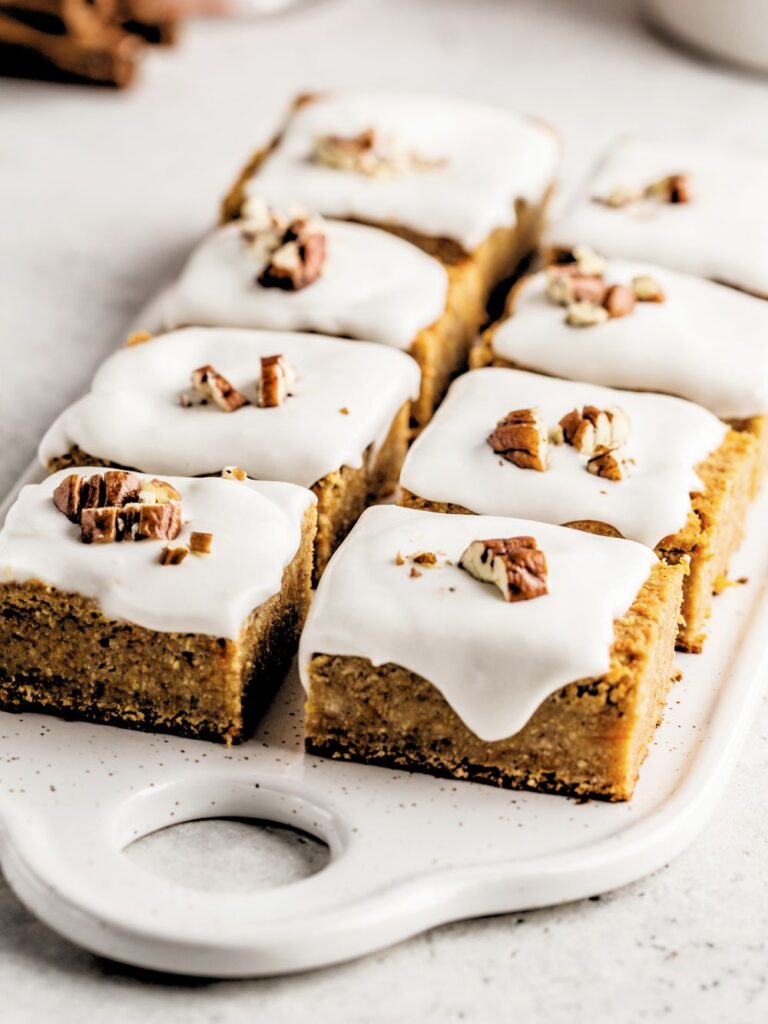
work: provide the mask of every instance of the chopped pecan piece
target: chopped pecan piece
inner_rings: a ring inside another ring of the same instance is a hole
[[[300,217],[295,219],[289,224],[280,241],[278,246],[271,254],[269,260],[257,280],[261,286],[279,288],[285,290],[298,291],[313,283],[321,275],[326,255],[326,236],[323,224],[318,218]]]
[[[185,559],[189,552],[189,550],[185,545],[174,547],[167,546],[162,549],[160,554],[159,561],[161,565],[178,565]]]
[[[142,504],[126,506],[123,511],[126,516],[126,539],[132,539],[138,541],[146,539],[155,540],[174,540],[181,530],[182,526],[182,517],[180,504],[172,503],[165,504]]]
[[[494,452],[521,468],[543,471],[547,468],[548,432],[545,424],[536,409],[521,409],[512,411],[499,421],[495,429],[487,438],[487,442]]]
[[[657,198],[667,203],[676,204],[688,203],[691,199],[689,175],[677,173],[669,175],[647,186],[645,192],[646,196]]]
[[[81,511],[87,508],[100,508],[105,506],[105,482],[103,474],[95,474],[83,480],[80,499],[80,507]]]
[[[261,374],[258,384],[258,406],[263,407],[275,407],[280,405],[284,402],[295,382],[295,371],[286,357],[280,354],[261,358]]]
[[[212,549],[213,534],[205,532],[191,532],[189,540],[189,548],[192,553],[199,556],[205,556],[211,553]]]
[[[206,404],[210,401],[223,411],[228,413],[233,412],[248,404],[248,399],[243,395],[222,375],[209,363],[194,370],[192,374],[192,383],[193,395],[186,392],[181,396],[181,404],[186,407],[196,404]]]
[[[578,244],[570,248],[559,247],[552,254],[552,262],[547,270],[585,277],[593,277],[602,278],[607,268],[605,259],[590,246],[582,244]]]
[[[587,464],[588,471],[593,474],[612,481],[620,481],[625,479],[627,461],[622,458],[618,447],[598,446]]]
[[[181,501],[181,496],[179,492],[167,482],[154,478],[149,480],[145,479],[140,481],[139,495],[137,500],[143,504],[164,504]]]
[[[144,482],[135,474],[127,471],[115,470],[109,470],[104,473],[104,505],[109,506],[121,507],[128,503],[137,501]]]
[[[547,275],[547,295],[550,300],[558,305],[569,306],[573,303],[584,301],[600,305],[604,301],[608,287],[602,278],[578,273],[564,272],[560,266],[548,268]]]
[[[581,413],[575,409],[563,416],[559,422],[563,440],[583,454],[592,455],[598,447],[616,446],[625,443],[629,435],[629,418],[618,406],[607,410],[601,410],[594,406],[583,406]]]
[[[53,501],[57,509],[73,522],[79,522],[81,507],[81,493],[84,480],[79,474],[70,474],[59,483],[53,493]]]
[[[603,305],[611,318],[617,318],[625,316],[631,313],[635,306],[635,295],[631,289],[621,284],[616,284],[609,287],[603,299]]]
[[[83,509],[80,516],[81,536],[82,543],[107,543],[116,541],[118,537],[118,523],[117,519],[119,510],[115,507],[89,507]]]
[[[437,556],[432,552],[420,552],[411,556],[411,561],[416,564],[428,567],[433,567],[437,565]]]
[[[503,539],[477,540],[470,543],[460,558],[459,565],[481,582],[492,583],[498,587],[507,602],[512,602],[536,598],[548,594],[547,565],[545,553],[538,549],[536,540],[531,537],[522,536]]]
[[[633,278],[632,286],[635,297],[638,301],[645,302],[664,302],[666,297],[664,292],[659,283],[655,278],[650,275],[639,275]]]
[[[383,136],[374,129],[370,127],[353,136],[330,134],[319,136],[315,141],[312,159],[333,169],[371,176],[399,174],[414,170],[428,170],[443,166],[447,161],[443,158],[430,158],[405,149],[394,139]]]
[[[230,479],[242,481],[247,479],[247,472],[236,466],[225,466],[221,472],[221,477],[224,479]]]
[[[606,308],[593,302],[584,300],[571,303],[568,307],[566,321],[570,326],[584,327],[597,325],[609,320],[609,314]]]

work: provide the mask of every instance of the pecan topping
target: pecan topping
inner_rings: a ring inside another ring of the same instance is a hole
[[[598,306],[602,304],[607,293],[608,287],[602,278],[563,271],[560,266],[547,268],[547,295],[550,300],[558,305],[569,306],[574,303],[581,302],[587,302]]]
[[[487,442],[494,452],[521,468],[543,471],[547,468],[548,434],[546,426],[541,417],[535,409],[522,409],[512,411],[499,421],[495,429],[487,438]]]
[[[242,481],[247,479],[247,472],[236,466],[225,466],[221,472],[221,477],[224,479],[230,479]]]
[[[604,411],[590,405],[583,407],[581,413],[575,409],[563,416],[559,422],[559,432],[556,431],[553,439],[557,444],[562,440],[583,454],[591,455],[600,447],[615,447],[626,442],[629,435],[629,418],[618,406]]]
[[[176,547],[167,546],[162,549],[159,559],[160,565],[177,565],[184,561],[190,550],[185,546],[181,545]]]
[[[659,283],[655,278],[650,275],[640,275],[633,278],[632,287],[635,297],[638,301],[645,302],[664,302],[666,297],[664,292]]]
[[[471,542],[460,558],[459,565],[478,580],[496,585],[507,602],[527,600],[548,594],[547,565],[545,554],[537,547],[536,539],[522,536],[503,539],[477,540]]]
[[[281,405],[289,395],[295,383],[295,372],[292,366],[285,356],[280,354],[271,356],[261,357],[261,374],[258,384],[258,406],[263,407],[275,407]]]
[[[58,510],[73,522],[79,522],[81,506],[81,494],[83,479],[79,474],[70,474],[59,483],[53,493],[53,501]]]
[[[316,139],[312,156],[315,161],[333,169],[371,176],[402,174],[410,171],[434,169],[445,165],[445,159],[425,157],[415,152],[406,150],[393,139],[384,137],[373,128],[367,128],[353,136],[330,134],[320,136]]]
[[[233,412],[245,405],[249,404],[248,399],[243,395],[222,375],[209,363],[194,370],[191,377],[192,387],[192,393],[188,392],[183,393],[180,400],[182,406],[187,407],[198,404],[203,405],[211,402],[224,412]]]
[[[212,549],[213,534],[204,532],[191,532],[189,540],[189,548],[192,553],[199,556],[205,556],[211,553]]]
[[[435,553],[431,552],[420,552],[411,556],[411,561],[416,564],[428,567],[433,567],[437,565],[437,557]]]
[[[605,307],[596,303],[583,300],[574,302],[568,306],[566,321],[569,325],[580,327],[592,326],[600,324],[609,319],[609,314]]]
[[[606,194],[593,196],[593,201],[615,208],[630,206],[645,199],[653,199],[663,202],[674,204],[687,203],[691,201],[690,178],[688,174],[677,173],[668,175],[642,188],[627,186],[618,186],[612,189]]]
[[[174,539],[181,530],[182,518],[179,492],[164,480],[143,480],[135,474],[125,471],[109,470],[102,474],[95,474],[87,479],[74,473],[67,477],[54,490],[53,501],[57,508],[81,527],[81,538],[84,543],[119,542],[125,540],[160,539]]]
[[[689,175],[677,173],[667,176],[647,186],[645,192],[646,196],[660,199],[661,201],[673,204],[689,203],[691,199]]]
[[[635,305],[635,297],[633,291],[629,288],[620,284],[614,284],[608,288],[603,301],[603,305],[610,318],[615,318],[622,317],[632,312]]]
[[[591,247],[583,244],[578,244],[570,248],[558,247],[552,255],[552,263],[547,270],[587,277],[604,277],[607,268],[605,259]]]
[[[118,526],[117,522],[118,510],[115,506],[104,508],[83,508],[80,519],[82,543],[106,543],[118,540]]]
[[[595,449],[595,453],[588,461],[587,468],[590,473],[614,481],[625,480],[627,461],[621,457],[619,447],[611,447],[599,446]]]
[[[301,290],[318,279],[322,272],[326,255],[326,235],[319,219],[297,218],[290,223],[283,235],[279,245],[272,253],[270,259],[257,279],[261,286],[293,291]]]

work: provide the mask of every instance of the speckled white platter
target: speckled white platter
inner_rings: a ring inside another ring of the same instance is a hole
[[[684,679],[676,685],[632,802],[621,806],[524,793],[306,756],[302,748],[302,693],[295,674],[289,677],[253,740],[230,750],[214,744],[65,721],[48,716],[0,713],[0,854],[7,881],[30,910],[59,933],[101,955],[154,969],[211,977],[256,976],[319,967],[366,954],[437,924],[468,917],[532,908],[590,896],[620,886],[659,868],[680,852],[709,820],[768,675],[768,538],[762,528],[768,516],[768,491],[752,509],[748,539],[733,566],[733,577],[748,576],[748,585],[731,588],[716,601],[711,638],[702,657],[679,656]],[[153,875],[124,853],[126,846],[143,835],[182,821],[229,816],[265,819],[300,828],[325,840],[331,851],[329,866],[309,878],[259,893],[202,892]]]

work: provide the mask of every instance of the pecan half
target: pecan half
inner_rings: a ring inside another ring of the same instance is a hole
[[[261,373],[258,384],[258,405],[265,408],[279,406],[285,401],[295,383],[295,370],[283,354],[261,357]]]
[[[458,565],[482,582],[491,583],[498,587],[507,602],[513,602],[541,597],[548,593],[547,565],[545,553],[538,549],[536,540],[531,537],[522,536],[503,539],[475,540],[464,550]]]
[[[487,438],[487,442],[494,452],[521,468],[543,471],[547,468],[548,436],[546,425],[536,410],[531,408],[511,411],[497,423],[496,427]]]
[[[94,474],[88,480],[74,473],[67,477],[54,490],[53,501],[57,508],[81,527],[81,538],[84,543],[120,542],[124,540],[159,539],[173,539],[181,531],[182,517],[179,492],[168,483],[157,479],[144,480],[134,473],[120,470],[109,470],[102,474]]]

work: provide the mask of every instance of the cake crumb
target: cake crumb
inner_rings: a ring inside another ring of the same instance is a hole
[[[411,556],[411,560],[416,564],[430,567],[434,567],[437,563],[437,556],[432,552],[420,552]]]
[[[413,565],[410,570],[410,574],[409,574],[411,578],[417,578],[422,576],[422,573]]]
[[[348,407],[344,406],[339,409],[339,413],[346,416],[350,414],[349,411]]]
[[[405,559],[401,552],[398,551],[394,559],[395,565],[401,566],[405,563]]]

